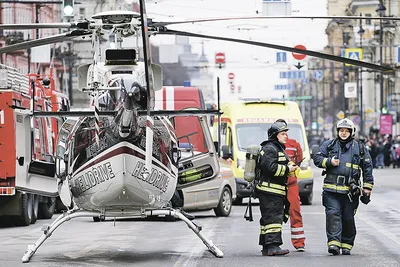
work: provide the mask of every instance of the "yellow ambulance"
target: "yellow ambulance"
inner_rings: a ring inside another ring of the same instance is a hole
[[[304,125],[301,113],[296,102],[287,101],[266,100],[255,98],[249,99],[242,99],[236,102],[221,103],[220,107],[222,112],[220,128],[218,125],[218,119],[215,117],[213,128],[213,137],[215,142],[219,142],[220,154],[220,166],[229,166],[232,170],[236,179],[237,195],[236,204],[242,203],[243,198],[248,197],[250,193],[248,182],[243,179],[244,174],[245,156],[247,147],[254,144],[258,145],[263,141],[268,139],[267,133],[271,124],[278,119],[284,119],[288,124],[289,131],[288,132],[289,138],[294,139],[301,144],[304,159],[300,166],[301,170],[298,178],[299,194],[302,204],[307,205],[312,205],[313,189],[313,176],[310,164],[310,154]]]

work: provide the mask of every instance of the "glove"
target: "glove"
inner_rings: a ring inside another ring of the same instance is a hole
[[[296,174],[296,170],[290,172],[289,171],[288,176],[293,177],[297,177]],[[289,165],[290,166],[295,164],[291,161],[290,161],[287,166],[288,166],[289,169]]]
[[[283,218],[283,222],[286,223],[288,222],[289,216],[290,203],[287,198],[285,198],[284,205],[284,211]]]
[[[360,200],[363,204],[367,205],[371,200],[370,199],[370,195],[363,194],[360,198]]]

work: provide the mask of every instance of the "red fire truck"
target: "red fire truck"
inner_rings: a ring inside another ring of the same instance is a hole
[[[27,225],[35,223],[38,218],[50,219],[53,215],[58,194],[57,183],[55,176],[55,165],[54,156],[56,152],[56,141],[59,122],[54,118],[33,117],[34,111],[64,111],[69,110],[69,100],[65,95],[55,90],[55,83],[51,69],[49,76],[43,77],[35,74],[23,75],[16,69],[0,64],[0,222],[9,218],[14,225]]]

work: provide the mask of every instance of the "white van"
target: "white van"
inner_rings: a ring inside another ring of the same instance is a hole
[[[216,216],[229,216],[231,211],[233,201],[236,199],[236,185],[234,176],[231,168],[221,167],[220,172],[215,179],[209,180],[199,184],[188,187],[183,187],[177,191],[182,202],[183,199],[183,209],[186,211],[214,210]],[[207,123],[208,118],[204,117],[200,120],[192,116],[183,116],[175,118],[175,128],[181,153],[181,160],[193,153],[207,153],[204,138],[205,134],[202,129],[209,130],[208,125],[202,128],[200,124],[203,122]],[[166,110],[180,110],[186,108],[192,108],[205,109],[204,101],[201,90],[195,87],[165,87],[161,90],[156,92],[155,100],[156,108]],[[190,173],[186,175],[190,179]]]

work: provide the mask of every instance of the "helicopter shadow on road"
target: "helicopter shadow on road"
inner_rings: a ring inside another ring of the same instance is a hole
[[[149,216],[145,218],[117,218],[116,221],[135,221],[139,222],[143,221],[162,222],[172,222],[179,221],[181,220],[172,216]],[[204,214],[198,215],[194,212],[195,213],[189,213],[189,214],[194,216],[194,220],[198,219],[217,218],[215,215],[211,214]],[[106,219],[106,221],[111,221],[115,220],[113,219],[109,218],[111,219]]]
[[[82,262],[86,262],[89,266],[91,264],[102,263],[107,262],[111,264],[121,264],[125,263],[136,264],[140,264],[145,265],[146,263],[163,261],[170,257],[170,255],[177,255],[177,251],[162,250],[154,251],[140,251],[133,248],[127,250],[123,250],[112,248],[108,250],[101,249],[99,250],[93,250],[88,252],[84,255],[77,257],[70,257],[63,254],[54,254],[50,257],[45,257],[39,260],[48,263],[54,263],[58,265],[63,264],[60,266],[72,266],[76,265],[81,266]],[[178,255],[182,254],[180,251]]]

